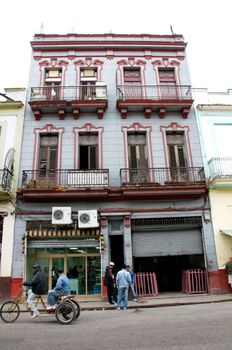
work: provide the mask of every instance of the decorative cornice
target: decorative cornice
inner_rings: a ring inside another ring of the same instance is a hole
[[[158,66],[163,67],[178,67],[180,66],[180,62],[176,60],[172,60],[170,59],[165,57],[165,59],[163,56],[163,58],[151,62],[154,67]]]
[[[123,59],[119,61],[117,61],[117,63],[119,67],[122,66],[145,66],[146,64],[146,62],[145,61],[140,59],[136,59],[133,57],[129,57],[128,60],[124,59]]]

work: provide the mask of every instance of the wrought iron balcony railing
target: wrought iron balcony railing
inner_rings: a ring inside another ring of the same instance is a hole
[[[82,85],[78,86],[54,86],[32,87],[31,92],[30,101],[40,101],[63,100],[103,100],[107,99],[107,85]]]
[[[213,157],[215,158],[211,158],[208,162],[208,170],[209,174],[208,174],[210,178],[220,177],[225,177],[232,178],[232,157]]]
[[[0,169],[0,188],[1,188],[5,191],[10,191],[13,177],[13,173],[7,168],[5,167],[2,169]]]
[[[187,100],[192,100],[191,90],[191,86],[177,85],[144,85],[135,84],[131,85],[117,85],[117,99],[122,100],[131,100],[135,99],[144,100],[153,100],[157,101],[164,100],[180,100],[178,101]]]
[[[54,189],[77,188],[103,188],[109,186],[109,169],[85,170],[65,169],[51,170],[50,171],[44,170],[24,170],[22,177],[22,189]]]
[[[177,184],[188,185],[205,182],[205,176],[203,168],[197,167],[188,167],[184,168],[149,168],[133,169],[129,168],[120,170],[120,174],[121,180],[122,185],[154,185],[163,186],[172,184],[173,185]]]

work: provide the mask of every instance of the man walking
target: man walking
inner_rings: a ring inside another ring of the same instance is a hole
[[[28,294],[27,303],[32,312],[32,318],[39,316],[39,312],[36,307],[35,304],[35,300],[37,296],[43,294],[44,290],[44,278],[43,274],[40,269],[42,267],[38,264],[36,264],[31,267],[34,269],[33,275],[35,275],[31,281],[26,281],[22,284],[25,286],[31,286],[32,288],[28,290]]]
[[[123,310],[127,309],[128,305],[128,288],[131,283],[131,278],[130,274],[126,269],[126,265],[123,265],[122,270],[120,270],[117,274],[116,280],[116,284],[118,288],[118,299],[117,308],[118,310],[123,309]]]
[[[108,300],[109,304],[114,305],[117,303],[117,300],[115,286],[115,277],[113,271],[114,263],[112,262],[110,262],[109,266],[106,267],[104,279],[104,284],[107,288],[107,290]]]

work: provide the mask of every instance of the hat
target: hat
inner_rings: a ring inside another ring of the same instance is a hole
[[[36,269],[37,268],[41,268],[41,265],[37,264],[35,264],[31,267]]]
[[[110,266],[114,266],[115,264],[112,262],[109,263]]]

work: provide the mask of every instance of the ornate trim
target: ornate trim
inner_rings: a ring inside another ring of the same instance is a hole
[[[79,133],[82,132],[89,133],[93,132],[98,133],[98,157],[99,169],[102,169],[103,167],[102,145],[102,135],[104,131],[104,127],[97,127],[90,123],[87,123],[81,127],[73,127],[73,133],[75,134],[74,141],[74,169],[78,169],[79,163],[79,158],[78,147],[79,141],[78,143]]]
[[[144,126],[139,123],[134,123],[130,126],[123,126],[121,129],[123,133],[124,145],[124,156],[125,168],[129,168],[128,146],[128,132],[142,132],[146,133],[146,142],[148,153],[148,167],[150,168],[154,168],[153,164],[152,147],[151,136],[152,126]]]
[[[45,75],[45,68],[49,67],[53,67],[62,68],[62,80],[61,85],[64,86],[65,84],[65,73],[67,69],[67,65],[70,63],[68,61],[61,59],[60,60],[56,57],[51,57],[50,60],[44,60],[40,62],[39,61],[40,71],[40,86],[42,86],[44,85]]]
[[[101,81],[102,73],[103,66],[104,62],[98,59],[94,59],[91,57],[85,57],[87,58],[75,61],[74,60],[74,64],[76,69],[76,80],[77,86],[80,85],[80,67],[96,67],[97,69],[98,81]]]
[[[61,169],[62,167],[61,162],[62,164],[62,157],[61,159],[62,153],[62,134],[64,133],[64,129],[63,127],[59,128],[57,128],[53,125],[52,124],[48,124],[41,128],[35,128],[34,131],[35,136],[34,149],[33,163],[32,170],[38,170],[38,162],[39,150],[39,146],[40,134],[52,134],[50,133],[58,134],[58,153],[56,169]]]
[[[176,80],[176,85],[180,85],[180,62],[177,60],[166,58],[167,57],[164,58],[164,57],[157,60],[151,62],[152,66],[153,64],[153,70],[154,68],[157,83],[159,86],[159,77],[158,68],[161,67],[170,67],[174,68],[175,72]]]
[[[167,142],[166,131],[170,131],[174,133],[180,130],[184,132],[185,143],[186,147],[186,153],[188,164],[189,162],[188,166],[193,167],[193,163],[190,145],[190,141],[189,134],[190,130],[189,126],[182,126],[177,123],[173,122],[167,126],[160,126],[160,130],[162,133],[163,142],[164,148],[164,152],[166,167],[169,167],[169,158],[168,153]]]

